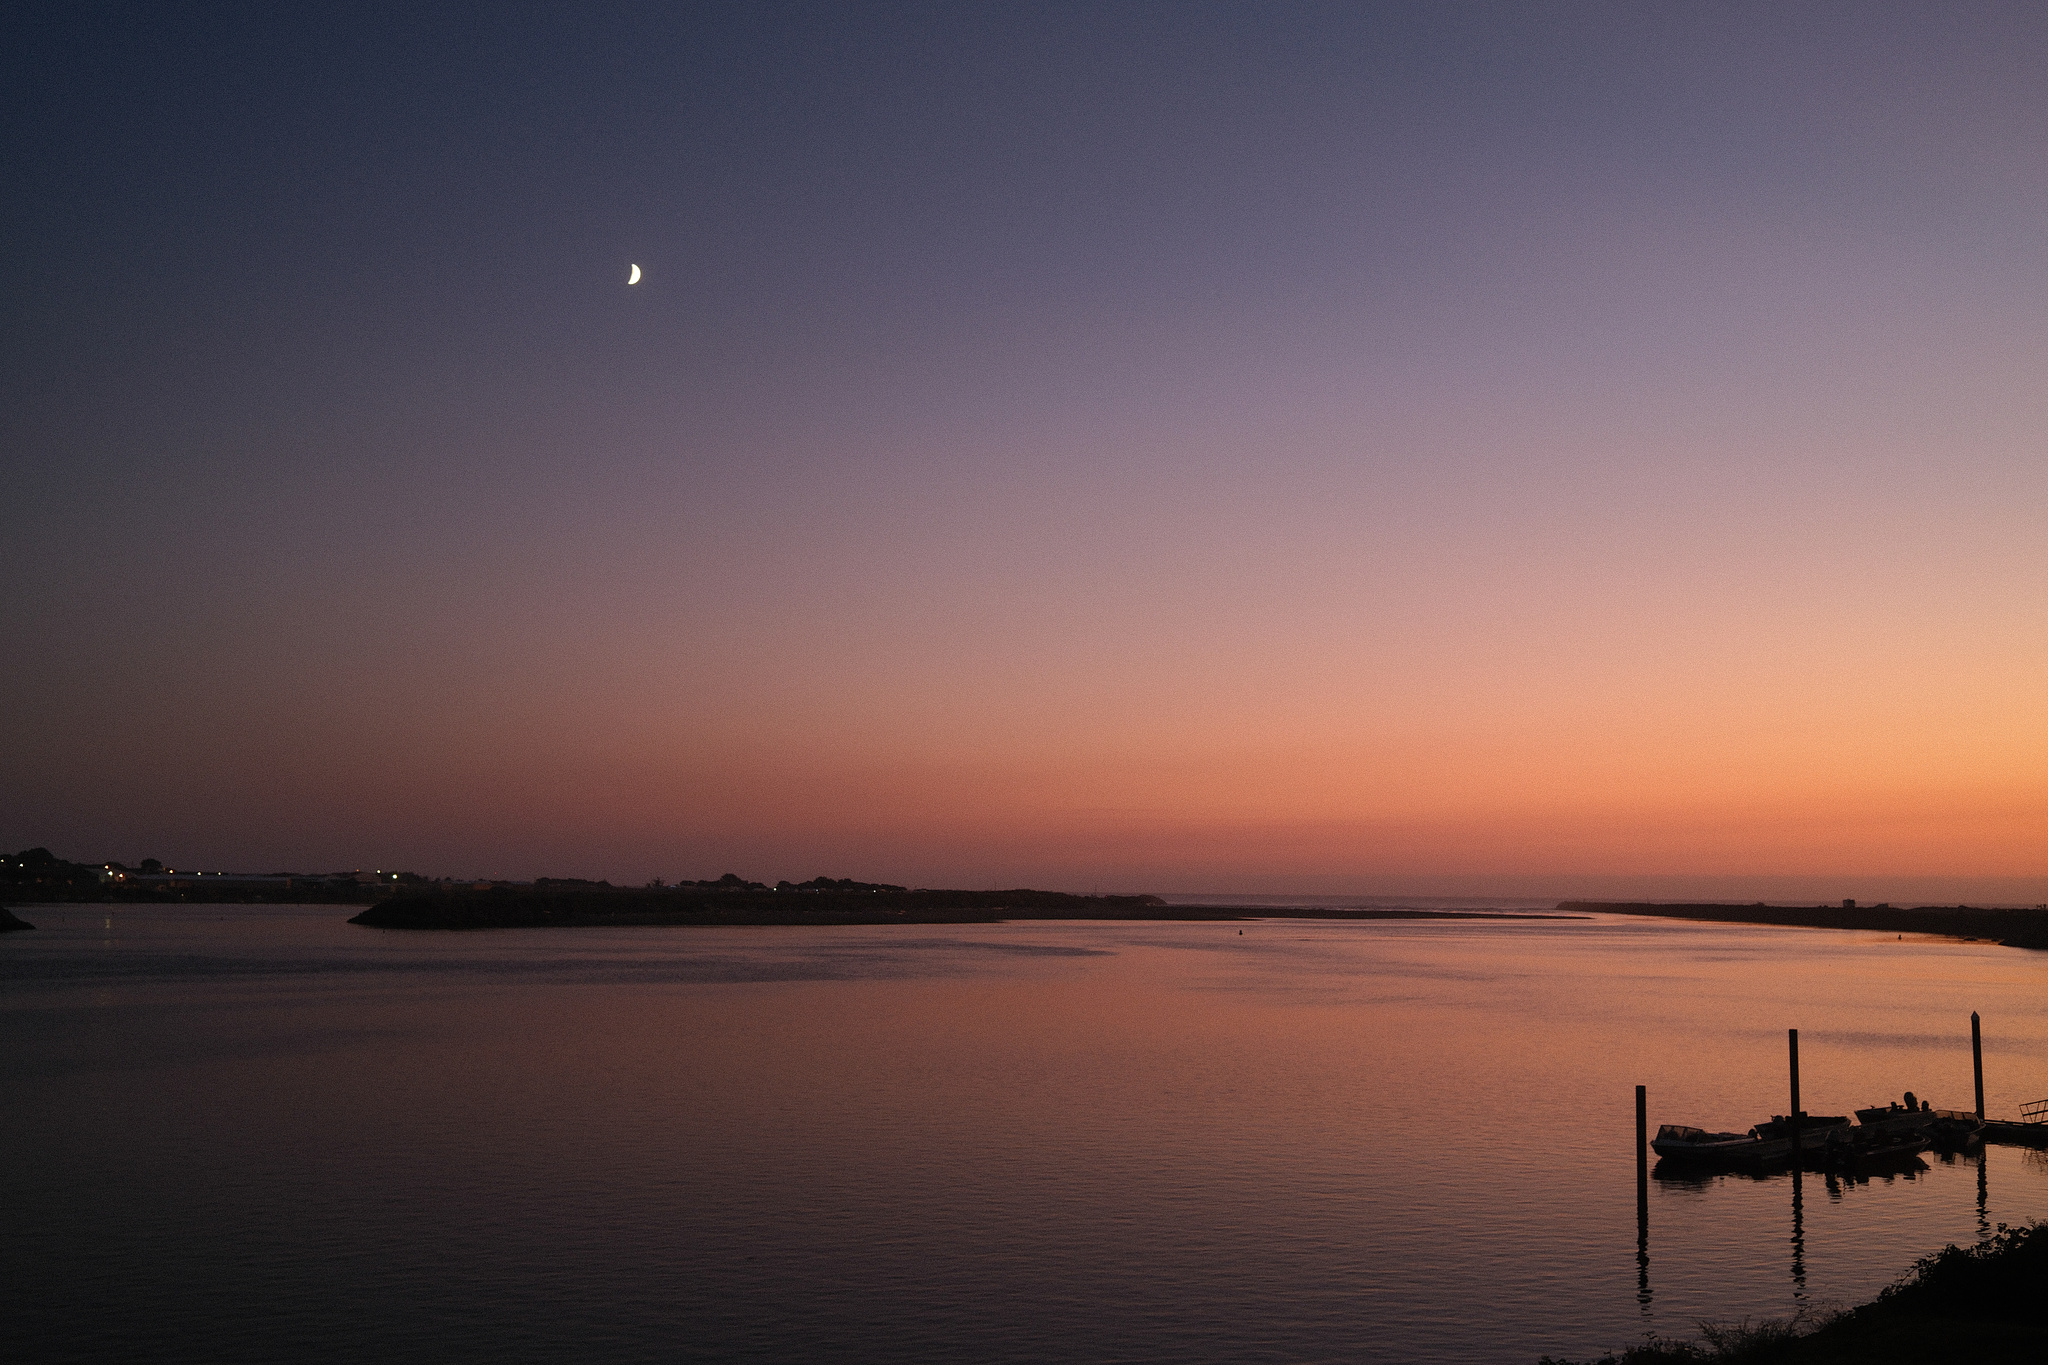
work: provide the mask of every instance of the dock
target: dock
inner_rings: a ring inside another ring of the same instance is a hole
[[[1806,1293],[1805,1184],[1810,1172],[1821,1176],[1831,1197],[1838,1192],[1838,1182],[1863,1182],[1929,1170],[1922,1157],[1934,1150],[1945,1165],[1964,1155],[1975,1169],[1976,1209],[1980,1241],[1992,1239],[1989,1205],[1989,1144],[2048,1149],[2048,1098],[2021,1105],[2018,1119],[1992,1119],[1986,1113],[1981,1016],[1971,1012],[1970,1032],[1974,1109],[1936,1109],[1907,1090],[1902,1101],[1856,1110],[1853,1127],[1846,1117],[1808,1115],[1801,1107],[1799,1029],[1787,1029],[1787,1112],[1750,1128],[1746,1143],[1741,1134],[1667,1123],[1658,1129],[1657,1179],[1663,1180],[1668,1163],[1675,1179],[1688,1184],[1734,1173],[1762,1179],[1784,1172],[1790,1193],[1791,1273],[1796,1295]],[[1651,1278],[1651,1179],[1647,1087],[1634,1086],[1636,1181],[1636,1300],[1646,1313],[1654,1300]]]
[[[1986,1120],[1983,1129],[1985,1141],[2039,1148],[2048,1148],[2048,1099],[2022,1106],[2021,1120]]]
[[[1762,1170],[1783,1168],[1823,1171],[1835,1168],[1853,1154],[1838,1147],[1840,1131],[1812,1133],[1818,1141],[1809,1146],[1804,1128],[1811,1121],[1801,1107],[1798,1029],[1788,1029],[1789,1113],[1750,1130],[1751,1144],[1721,1140],[1688,1152],[1674,1152],[1663,1159],[1695,1163],[1704,1168]],[[1970,1026],[1975,1109],[1935,1109],[1906,1092],[1904,1109],[1894,1102],[1890,1112],[1924,1120],[1915,1154],[1931,1147],[1949,1153],[1988,1143],[2048,1149],[2048,1098],[2022,1105],[2019,1119],[1990,1119],[1985,1110],[1981,1020],[1973,1011]],[[1645,1087],[1636,1086],[1636,1142],[1639,1219],[1646,1220],[1649,1177]],[[1876,1109],[1857,1111],[1859,1136],[1891,1116]],[[1890,1149],[1867,1152],[1870,1161],[1892,1156]],[[1734,1134],[1701,1135],[1733,1140]]]

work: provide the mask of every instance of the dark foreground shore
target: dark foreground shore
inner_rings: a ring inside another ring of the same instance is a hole
[[[1569,902],[1557,906],[1560,913],[1617,913],[1724,922],[1942,935],[2032,949],[2048,949],[2048,913],[2041,910],[1929,906],[1912,907],[1831,905],[1807,907],[1697,903]]]
[[[834,925],[987,923],[1019,919],[1086,920],[1239,921],[1273,918],[1381,919],[1558,918],[1501,912],[1382,911],[1224,906],[1173,906],[1151,895],[1082,895],[1034,890],[727,891],[671,889],[494,887],[486,890],[399,891],[350,919],[350,923],[380,928],[442,930],[545,927],[653,925]]]
[[[1905,1278],[1883,1291],[1876,1301],[1817,1323],[1782,1322],[1703,1330],[1701,1341],[1650,1340],[1621,1354],[1604,1356],[1596,1365],[1685,1365],[1689,1362],[1719,1362],[1726,1365],[1921,1365],[1931,1362],[1969,1362],[1973,1365],[2033,1365],[2048,1358],[2048,1223],[2012,1229],[2002,1227],[1993,1239],[1970,1248],[1950,1247],[1917,1263]],[[1539,1365],[1574,1365],[1569,1361],[1545,1357]]]

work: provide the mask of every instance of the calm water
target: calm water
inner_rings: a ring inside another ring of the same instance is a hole
[[[1837,1111],[1913,1089],[1946,1107],[1969,1105],[1968,1011],[1984,1012],[1992,1111],[2048,1094],[2048,956],[1973,944],[1653,921],[1011,925],[924,928],[510,931],[430,937],[350,927],[343,908],[33,908],[37,931],[0,938],[7,1339],[12,1359],[1503,1361],[1594,1351],[1710,1318],[1781,1315],[1800,1301],[1858,1302],[1938,1245],[2048,1212],[2048,1167],[2015,1148],[1858,1185],[1804,1179],[1796,1245],[1791,1178],[1655,1183],[1647,1269],[1638,1263],[1633,1186],[1633,1084],[1650,1086],[1652,1119],[1742,1128],[1784,1103],[1784,1028],[1799,1026],[1808,1108]]]

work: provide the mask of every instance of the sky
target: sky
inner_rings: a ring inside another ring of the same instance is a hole
[[[1295,893],[2048,897],[2048,13],[2033,5],[1822,5],[41,6],[9,19],[0,51],[0,475],[0,846],[228,869],[406,867],[430,875],[803,878],[822,873],[930,885]]]

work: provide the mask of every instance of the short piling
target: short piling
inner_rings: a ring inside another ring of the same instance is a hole
[[[1981,1125],[1985,1120],[1985,1109],[1980,1019],[1978,1013],[1973,1011],[1971,1015],[1971,1030],[1975,1095],[1975,1106],[1976,1118]]]
[[[1790,1084],[1790,1102],[1789,1125],[1792,1161],[1796,1167],[1802,1158],[1802,1118],[1800,1105],[1799,1050],[1798,1029],[1788,1029]]]

